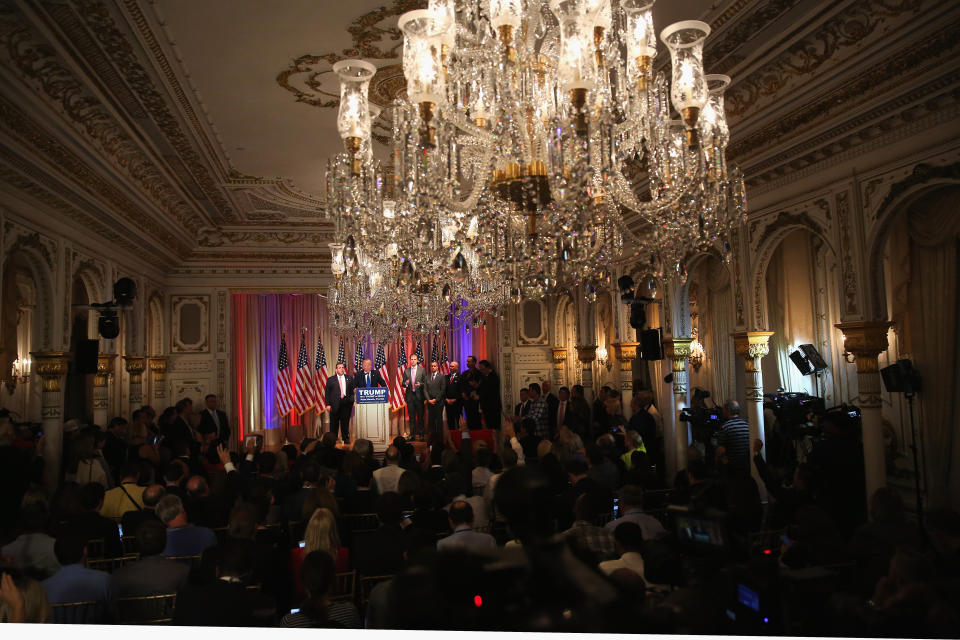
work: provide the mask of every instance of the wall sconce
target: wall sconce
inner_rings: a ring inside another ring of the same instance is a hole
[[[604,367],[608,367],[608,352],[605,346],[602,346],[597,349],[596,354],[597,360],[600,366]]]
[[[690,350],[689,363],[695,372],[699,372],[704,360],[705,354],[702,344],[699,342],[696,328],[692,333],[693,340],[690,346],[691,352]]]
[[[13,395],[17,384],[25,384],[29,378],[29,371],[30,361],[26,358],[22,363],[19,358],[14,360],[11,366],[11,372],[10,379],[4,383],[10,395]]]

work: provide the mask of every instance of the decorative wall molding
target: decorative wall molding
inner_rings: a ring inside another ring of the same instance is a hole
[[[172,295],[171,300],[171,353],[205,353],[209,351],[209,317],[210,295]],[[197,339],[190,341],[184,341],[185,333],[189,328],[182,325],[182,315],[187,307],[195,307],[198,316]]]

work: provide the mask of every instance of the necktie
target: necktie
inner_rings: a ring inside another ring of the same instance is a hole
[[[345,381],[343,376],[338,376],[339,384],[340,382],[341,398],[343,398],[346,394],[345,385]]]
[[[366,383],[367,387],[370,387],[371,385],[370,373],[368,372],[366,375]]]
[[[558,427],[563,425],[563,423],[565,412],[565,407],[566,401],[561,402],[559,407],[557,421],[558,419]]]
[[[434,371],[433,375],[432,380],[434,380],[435,382],[436,376],[437,375]]]

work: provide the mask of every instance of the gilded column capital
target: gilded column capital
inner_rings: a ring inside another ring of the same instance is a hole
[[[98,354],[97,368],[97,372],[94,378],[94,387],[103,387],[107,386],[109,377],[113,375],[114,365],[117,354],[106,353]]]
[[[150,371],[156,374],[162,374],[166,372],[167,366],[167,360],[166,356],[150,356],[148,359],[148,364]]]
[[[567,348],[562,347],[560,348],[551,348],[553,364],[555,370],[562,370],[567,358]]]
[[[576,348],[579,361],[584,364],[592,362],[596,359],[597,345],[588,345],[586,346],[577,346]]]
[[[615,356],[621,366],[621,371],[632,371],[632,364],[637,355],[637,350],[639,346],[639,342],[621,342],[613,344]]]
[[[146,368],[146,362],[147,360],[145,356],[124,356],[124,361],[125,369],[130,375],[130,384],[137,384],[141,382],[143,373]]]
[[[754,360],[766,356],[769,352],[769,339],[776,332],[762,331],[743,331],[730,334],[734,338],[736,354],[741,356],[749,360]]]
[[[681,371],[685,371],[685,365],[691,353],[691,345],[694,340],[690,337],[685,338],[670,338],[664,339],[662,343],[665,357],[671,360],[673,365],[672,369],[674,372]]]
[[[46,392],[60,392],[62,381],[68,370],[69,353],[61,351],[51,351],[49,352],[31,352],[33,373],[40,376],[42,380],[42,389]]]
[[[857,321],[837,324],[834,326],[841,330],[844,336],[844,351],[854,354],[858,373],[878,371],[878,355],[888,349],[888,332],[893,323],[888,321]]]

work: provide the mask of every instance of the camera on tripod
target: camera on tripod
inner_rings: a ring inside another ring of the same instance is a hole
[[[764,394],[764,407],[772,410],[776,417],[781,430],[785,437],[792,439],[802,438],[807,435],[816,437],[820,435],[819,418],[825,414],[825,403],[823,398],[799,392],[786,392],[780,391],[775,394]]]

